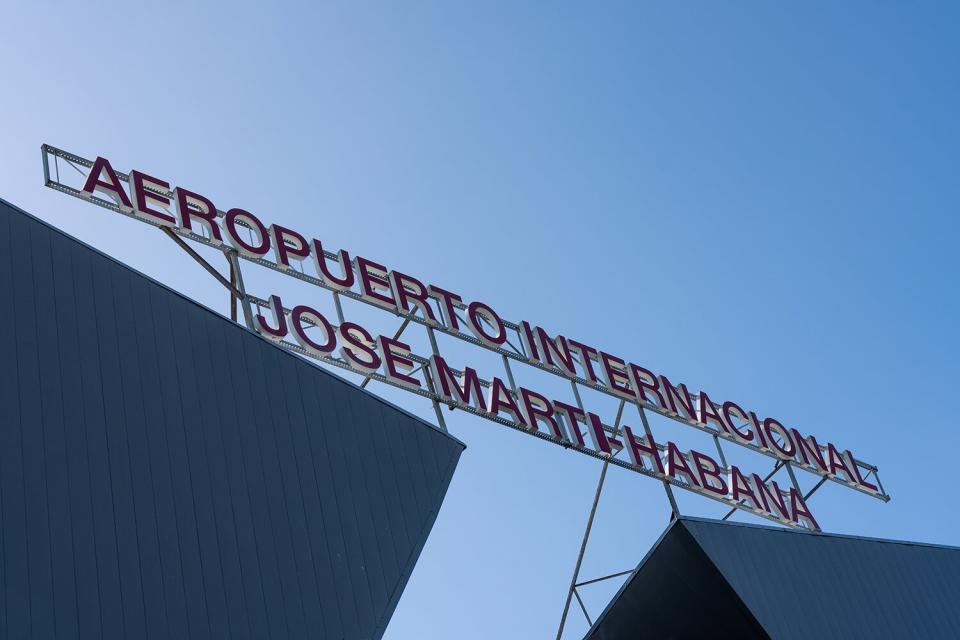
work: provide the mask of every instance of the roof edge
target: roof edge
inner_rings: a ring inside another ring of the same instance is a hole
[[[0,203],[13,209],[35,222],[126,269],[209,313],[238,329],[268,343],[274,348],[311,366],[322,374],[330,376],[358,390],[395,410],[400,411],[436,432],[451,439],[465,450],[466,444],[448,431],[443,430],[425,419],[385,399],[350,380],[320,366],[317,362],[297,355],[276,345],[259,334],[238,323],[228,319],[225,315],[206,305],[163,283],[103,251],[72,235],[0,196]]]
[[[619,598],[636,577],[640,570],[661,544],[667,535],[674,527],[678,526],[681,520],[673,515],[671,511],[671,518],[668,525],[638,563],[618,590],[611,598],[601,613],[599,614],[590,627],[584,637],[589,637],[596,627],[603,621],[611,607]]]
[[[678,517],[678,521],[700,522],[726,526],[762,529],[785,534],[815,536],[884,543],[935,548],[956,551],[960,551],[960,546],[947,545],[943,544],[890,539],[846,534],[789,529],[770,525],[728,521],[694,516],[682,515]]]

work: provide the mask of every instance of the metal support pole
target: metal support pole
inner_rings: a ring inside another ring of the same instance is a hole
[[[401,336],[405,329],[408,325],[410,321],[410,317],[406,317],[394,335],[392,339],[397,340]],[[360,385],[361,388],[365,388],[372,378],[369,374],[364,379]]]
[[[557,635],[555,640],[561,640],[571,601],[574,595],[575,588],[579,575],[584,555],[591,531],[609,463],[609,459],[604,459],[601,472],[584,535],[583,537],[573,575],[568,592]]]
[[[433,407],[438,421],[438,425],[444,433],[449,433],[440,405],[436,398],[436,390],[433,383],[432,371],[425,371],[425,376],[429,389],[434,396],[432,400]],[[426,329],[431,347],[432,352],[434,356],[440,356],[439,349],[434,332],[432,327],[428,325]]]
[[[344,314],[340,297],[339,292],[335,291],[332,293],[337,314],[339,324],[343,324],[345,320]]]
[[[784,461],[777,460],[772,470],[763,478],[763,482],[768,481],[781,467]],[[737,510],[736,506],[728,512],[721,520],[726,520],[730,518]]]
[[[579,410],[583,413],[585,421],[588,420],[587,413],[579,391],[579,388],[575,380],[570,380],[571,385],[575,398]],[[574,417],[572,426],[576,429],[580,429],[575,418]]]
[[[505,355],[501,354],[508,379],[512,390],[515,394],[517,390],[515,381],[509,361]]]
[[[643,407],[641,406],[639,402],[635,402],[635,406],[636,406],[641,419],[648,442],[649,443],[654,442],[651,429]],[[663,481],[664,488],[670,504],[672,511],[674,517],[679,517],[681,514],[673,493],[672,488],[668,482]]]
[[[41,147],[43,165],[44,175],[44,182],[45,186],[49,186],[51,183],[50,177],[49,158],[47,150],[47,145],[44,143]],[[59,175],[56,180],[59,184]],[[54,156],[56,162],[57,156]]]
[[[804,497],[804,501],[806,501],[827,481],[827,477],[822,477],[816,484]]]
[[[881,481],[879,475],[879,469],[875,467],[873,470],[873,475],[877,482],[877,485],[882,495],[887,495],[884,489]],[[853,464],[857,464],[855,460]],[[886,499],[889,500],[889,497]],[[823,477],[826,478],[826,476]]]
[[[592,620],[579,593],[575,587],[573,592],[586,619],[589,625],[592,627]]]
[[[237,322],[237,297],[234,291],[236,288],[236,269],[228,254],[226,257],[229,265],[230,273],[230,282],[233,288],[230,293],[230,316],[232,321]]]
[[[226,255],[232,266],[232,270],[236,276],[236,284],[235,289],[238,294],[247,328],[253,331],[255,330],[253,322],[253,314],[251,304],[246,292],[241,269],[238,260],[236,251],[227,251]]]
[[[793,469],[789,461],[785,461],[784,464],[786,468],[791,481],[794,488],[798,494],[803,495]]]
[[[728,464],[719,439],[718,435],[713,435],[713,439],[715,443],[722,466],[726,469],[728,469]]]
[[[171,231],[168,227],[161,227],[162,232],[172,239],[175,243],[215,278],[219,283],[232,292],[236,291],[230,282],[179,236]]]

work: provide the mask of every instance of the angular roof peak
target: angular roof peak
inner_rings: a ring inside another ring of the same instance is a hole
[[[960,549],[954,547],[801,531],[681,516],[671,524],[604,611],[585,638],[589,640],[615,640],[638,637],[667,638],[737,637],[808,638],[812,637],[933,638],[960,638]]]

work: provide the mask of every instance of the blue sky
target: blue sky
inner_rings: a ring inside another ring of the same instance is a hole
[[[228,308],[225,292],[155,230],[43,188],[39,147],[44,141],[89,157],[104,154],[123,170],[138,168],[209,196],[223,209],[237,206],[492,305],[506,318],[530,320],[621,355],[718,398],[729,398],[846,447],[880,466],[889,505],[829,484],[810,503],[822,526],[828,531],[959,544],[956,499],[958,344],[957,158],[960,147],[960,16],[956,4],[840,3],[333,3],[280,6],[260,3],[64,4],[13,2],[0,25],[0,67],[5,91],[0,102],[0,195],[222,313]],[[385,637],[389,640],[432,638],[553,637],[599,472],[598,462],[471,416],[448,413],[451,431],[468,445],[440,516]],[[658,483],[615,468],[609,475],[583,572],[587,578],[633,567],[667,524],[669,511]],[[248,286],[260,295],[321,296],[268,272],[248,275]],[[680,425],[658,422],[654,432],[709,452],[710,440]],[[723,509],[697,496],[683,496],[680,508],[693,515],[718,516]],[[370,387],[429,419],[430,406],[394,390]],[[616,583],[586,589],[587,607],[599,614]],[[397,321],[357,307],[348,313],[387,332]],[[485,367],[486,355],[445,342],[458,361]],[[530,370],[521,374],[533,388],[554,389],[549,377]],[[574,611],[566,638],[579,638],[586,625]],[[745,467],[765,470],[768,459],[749,453]]]

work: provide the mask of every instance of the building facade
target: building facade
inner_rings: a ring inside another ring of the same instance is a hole
[[[0,200],[0,292],[12,310],[0,338],[0,633],[10,639],[33,638],[285,638],[380,639],[431,529],[464,445],[446,433],[291,353],[51,227],[6,202]]]
[[[784,640],[823,638],[890,640],[926,639],[947,640],[960,638],[960,549],[948,546],[809,532],[683,516],[674,520],[595,622],[584,640],[630,640],[636,638],[667,638],[677,640],[708,638],[750,638]]]

